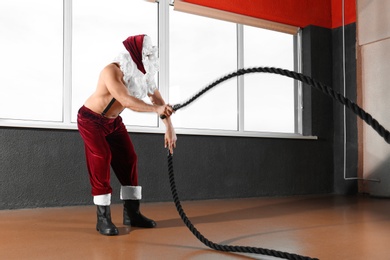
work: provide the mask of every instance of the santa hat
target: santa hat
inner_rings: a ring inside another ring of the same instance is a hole
[[[130,54],[132,59],[137,66],[137,67],[144,75],[146,72],[144,66],[142,61],[143,61],[142,53],[144,37],[146,35],[137,35],[135,36],[131,36],[126,39],[123,43],[126,49]]]

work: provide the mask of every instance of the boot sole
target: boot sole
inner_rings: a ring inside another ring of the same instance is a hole
[[[124,225],[129,226],[135,227],[146,228],[154,228],[158,225],[157,224],[151,225],[143,225],[133,224],[130,222],[131,223],[127,223],[123,222]]]
[[[114,236],[120,234],[118,233],[120,232],[116,231],[113,233],[105,233],[101,232],[97,227],[96,229],[100,234],[108,236]]]

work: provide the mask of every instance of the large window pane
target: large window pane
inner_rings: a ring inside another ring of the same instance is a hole
[[[62,58],[63,54],[62,50],[63,34],[62,25],[63,3],[59,0],[13,0],[11,1],[0,1],[0,32],[1,36],[0,45],[0,85],[0,118],[9,119],[47,121],[62,121]]]
[[[170,11],[170,78],[169,101],[173,104],[179,103],[186,100],[201,89],[218,78],[236,70],[237,66],[236,28],[235,24],[198,16],[183,13],[175,11]],[[187,107],[180,110],[172,117],[173,124],[177,127],[182,128],[237,130],[237,79],[232,79],[219,85],[209,92]]]
[[[105,0],[78,0],[73,2],[72,68],[73,79],[72,88],[72,121],[75,122],[78,109],[95,89],[99,74],[103,67],[110,63],[120,51],[125,50],[122,43],[129,35],[145,34],[150,35],[153,41],[157,46],[157,4],[144,1],[114,0],[109,1]],[[155,113],[137,113],[126,109],[121,115],[126,125],[157,126],[158,121]],[[150,102],[147,97],[145,101]]]
[[[278,132],[293,133],[295,124],[294,113],[294,81],[289,78],[273,74],[258,73],[254,74],[246,74],[244,78],[244,131]],[[294,40],[292,35],[248,26],[244,26],[244,67],[276,67],[290,70],[294,70]]]
[[[238,26],[232,23],[176,11],[169,9],[169,16],[164,6],[160,11],[162,22],[158,33],[158,7],[168,3],[162,0],[159,4],[141,0],[134,1],[122,0],[79,0],[75,1],[47,0],[6,0],[0,2],[0,30],[2,37],[0,44],[0,69],[6,72],[0,74],[1,85],[0,90],[0,125],[32,126],[76,128],[75,123],[78,109],[94,91],[100,72],[123,48],[122,41],[130,35],[141,34],[149,34],[156,44],[160,33],[163,46],[169,47],[169,57],[163,56],[163,64],[169,64],[168,75],[159,74],[165,82],[169,78],[169,86],[161,86],[163,94],[169,93],[168,100],[170,104],[177,104],[187,100],[203,88],[220,77],[236,70],[239,63],[245,67],[272,66],[293,70],[294,58],[294,36],[247,26]],[[188,133],[206,133],[211,129],[213,134],[251,135],[260,132],[275,132],[294,133],[296,121],[294,117],[294,85],[292,79],[272,74],[260,73],[243,75],[239,90],[236,77],[220,84],[193,103],[177,112],[172,118],[175,128],[189,129]],[[138,113],[126,110],[121,114],[127,126],[145,126],[147,131],[161,131],[164,127],[159,125],[159,118],[153,113]],[[238,49],[236,42],[245,44]],[[71,108],[70,123],[68,108]],[[145,102],[150,102],[149,98],[145,98]],[[15,106],[15,101],[22,105]]]

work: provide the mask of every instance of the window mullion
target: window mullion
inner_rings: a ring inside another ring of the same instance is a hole
[[[72,0],[63,0],[63,9],[64,7],[63,14],[63,122],[66,124],[71,123],[72,99]]]
[[[237,113],[238,119],[238,131],[243,133],[244,129],[244,76],[239,76],[237,79],[238,94],[237,98],[238,98],[237,102],[238,106],[237,109],[238,109]],[[241,24],[237,24],[237,68],[240,69],[244,67],[244,49],[243,36],[244,32],[243,25]]]
[[[159,89],[164,100],[169,104],[169,0],[159,0],[158,5],[158,28],[159,50],[160,65],[159,78]],[[159,123],[159,129],[163,125]]]
[[[294,85],[294,118],[295,118],[294,122],[295,122],[294,132],[298,134],[303,134],[303,99],[302,86],[302,82],[300,81],[295,80]],[[294,38],[294,70],[300,73],[302,73],[302,50],[301,33],[301,29]]]

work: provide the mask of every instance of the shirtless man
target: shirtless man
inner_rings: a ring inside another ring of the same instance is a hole
[[[173,108],[165,103],[154,81],[155,74],[158,70],[157,48],[151,45],[150,37],[146,35],[129,36],[123,43],[126,50],[118,55],[114,62],[106,66],[100,73],[96,90],[86,101],[79,111],[78,116],[78,129],[84,141],[87,165],[94,203],[97,207],[97,223],[96,228],[102,235],[118,235],[118,230],[111,220],[110,206],[112,189],[110,185],[110,165],[121,184],[120,197],[124,201],[123,220],[123,225],[151,228],[157,226],[154,221],[143,216],[140,212],[141,186],[138,186],[138,178],[137,157],[132,142],[119,114],[126,108],[139,112],[155,112],[160,116],[164,115],[166,117],[163,121],[166,127],[165,140],[165,146],[172,154],[176,144],[177,138],[170,117],[173,112]],[[147,95],[153,104],[145,103],[142,99]]]

